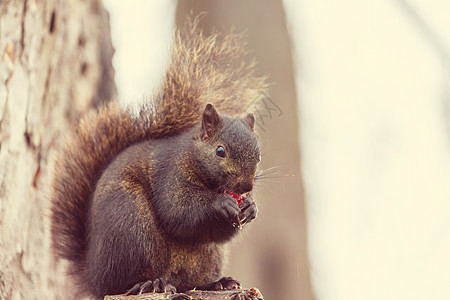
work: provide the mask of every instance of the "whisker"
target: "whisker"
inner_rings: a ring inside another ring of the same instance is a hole
[[[274,179],[279,178],[283,176],[282,168],[280,167],[274,166],[276,167],[273,167],[261,170],[258,171],[255,177],[255,181],[265,180],[270,179]]]

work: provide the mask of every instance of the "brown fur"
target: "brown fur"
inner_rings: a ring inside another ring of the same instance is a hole
[[[242,115],[251,106],[266,96],[266,85],[264,77],[255,76],[254,61],[246,62],[249,54],[243,47],[243,36],[232,32],[205,37],[197,27],[198,20],[194,19],[182,30],[176,32],[171,50],[171,58],[161,90],[153,96],[153,102],[143,104],[138,115],[129,110],[121,108],[117,103],[112,103],[85,117],[73,133],[57,159],[52,199],[52,244],[58,256],[67,259],[71,262],[70,272],[83,277],[86,271],[86,257],[88,242],[90,200],[93,196],[98,181],[103,172],[120,153],[131,146],[140,142],[178,135],[192,129],[201,119],[203,109],[206,103],[213,103],[219,112],[232,116]],[[121,173],[121,178],[117,184],[130,193],[136,204],[136,209],[144,214],[151,214],[151,209],[141,200],[146,192],[140,184],[143,174],[151,174],[154,167],[150,159],[144,162],[135,159],[134,164]],[[169,255],[170,266],[187,262],[178,258],[185,257],[192,262],[198,259],[193,256],[183,256],[185,251],[190,252],[189,248],[184,248],[176,253],[175,246],[170,248],[176,255]],[[148,226],[156,228],[154,216],[146,216],[144,222],[150,222]],[[215,246],[209,244],[202,251],[216,252]],[[216,267],[213,273],[220,273],[220,266]],[[201,274],[205,266],[200,266],[197,271]],[[180,270],[167,268],[165,272]],[[79,278],[81,285],[85,282],[83,278]],[[177,191],[173,193],[183,193],[188,191]],[[145,271],[141,274],[145,280]],[[152,179],[147,176],[150,184]]]

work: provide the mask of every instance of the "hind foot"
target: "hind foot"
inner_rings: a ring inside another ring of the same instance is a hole
[[[230,277],[223,277],[218,281],[210,283],[204,286],[196,288],[199,290],[208,290],[213,291],[226,290],[230,290],[241,289],[241,283],[238,281]]]
[[[161,278],[157,279],[153,280],[155,281],[149,280],[145,282],[141,282],[136,284],[129,290],[124,294],[126,295],[138,295],[146,293],[165,293],[169,292],[172,293],[176,293],[176,288],[172,285],[167,283],[164,279]]]

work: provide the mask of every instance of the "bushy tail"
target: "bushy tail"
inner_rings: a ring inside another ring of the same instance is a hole
[[[199,122],[202,111],[207,102],[213,103],[219,112],[231,115],[243,114],[250,106],[266,96],[266,79],[255,75],[254,60],[248,61],[249,54],[244,48],[243,36],[232,32],[224,35],[217,34],[206,38],[197,27],[198,19],[189,20],[185,28],[176,32],[171,50],[171,58],[161,90],[153,98],[153,102],[143,104],[138,114],[112,103],[92,113],[82,120],[70,138],[57,159],[52,199],[52,242],[57,255],[72,262],[71,272],[78,273],[83,271],[86,242],[86,218],[90,196],[103,169],[118,153],[130,145],[143,140],[173,135],[184,131]]]

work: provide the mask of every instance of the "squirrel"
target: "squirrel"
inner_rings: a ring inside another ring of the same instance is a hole
[[[260,158],[260,148],[254,130],[255,116],[245,110],[267,96],[266,77],[256,75],[254,59],[249,60],[243,36],[232,31],[205,36],[198,26],[198,17],[176,31],[170,51],[170,59],[161,87],[154,95],[151,102],[142,103],[138,111],[123,107],[113,102],[87,115],[73,131],[57,158],[51,198],[51,226],[52,246],[56,256],[69,261],[68,272],[72,275],[82,294],[97,298],[112,294],[133,294],[147,292],[181,292],[193,289],[221,290],[241,288],[241,284],[230,277],[222,277],[224,246],[245,225],[256,217],[257,207],[251,195]],[[241,204],[235,200],[236,195],[242,199]]]

